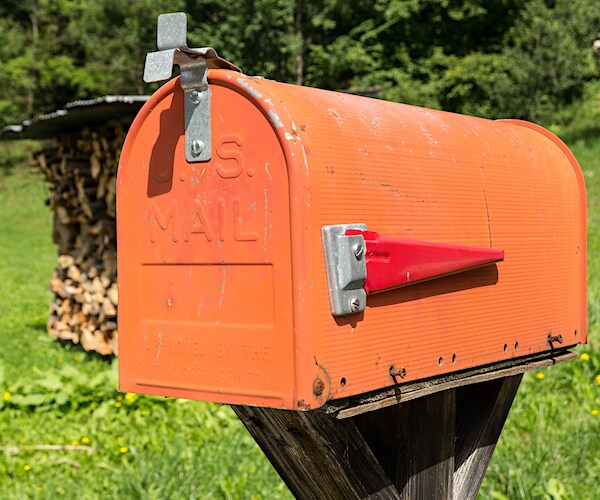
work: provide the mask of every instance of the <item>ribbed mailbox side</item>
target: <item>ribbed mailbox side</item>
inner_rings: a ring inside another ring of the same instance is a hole
[[[326,91],[247,78],[245,84],[261,93],[271,93],[274,111],[257,99],[257,104],[279,117],[279,138],[286,144],[291,193],[302,192],[304,197],[291,199],[292,220],[305,221],[303,226],[293,225],[297,240],[292,249],[294,262],[300,261],[309,274],[295,274],[296,312],[302,304],[302,318],[297,318],[296,341],[299,368],[315,358],[326,375],[330,399],[371,391],[393,383],[389,367],[402,368],[406,382],[586,342],[585,247],[585,189],[579,165],[564,145],[548,131],[526,122],[493,121]],[[324,225],[366,223],[369,229],[390,237],[502,249],[506,255],[503,263],[369,297],[365,313],[336,319],[331,315],[320,231]],[[314,372],[298,373],[299,392],[311,385]]]

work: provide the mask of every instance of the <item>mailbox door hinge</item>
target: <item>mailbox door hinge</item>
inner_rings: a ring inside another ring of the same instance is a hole
[[[365,224],[323,226],[322,235],[327,271],[331,308],[334,316],[358,313],[365,309],[367,295],[378,293],[481,267],[504,259],[504,250],[407,240],[380,236],[377,232],[368,231]]]
[[[239,68],[218,56],[213,48],[187,48],[187,22],[186,13],[178,13],[162,14],[158,16],[157,43],[159,51],[147,53],[143,78],[146,83],[168,80],[172,75],[173,64],[179,65],[181,72],[180,84],[184,93],[184,122],[186,158],[188,162],[203,162],[211,160],[211,92],[208,84],[207,73],[209,68],[221,68],[242,72]]]

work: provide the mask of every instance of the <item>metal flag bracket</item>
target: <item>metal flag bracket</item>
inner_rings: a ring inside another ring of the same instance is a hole
[[[211,160],[211,94],[207,77],[208,69],[228,69],[241,72],[239,68],[218,56],[215,50],[209,47],[199,48],[187,48],[187,18],[184,12],[158,15],[157,43],[158,51],[147,53],[143,78],[146,83],[157,82],[171,78],[174,64],[179,65],[181,72],[180,84],[184,92],[184,122],[186,158],[188,162],[204,162]]]

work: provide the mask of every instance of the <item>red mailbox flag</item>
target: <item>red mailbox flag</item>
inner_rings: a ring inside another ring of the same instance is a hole
[[[365,256],[367,271],[367,276],[364,287],[368,295],[473,269],[499,261],[504,260],[504,251],[492,249],[408,240],[380,236],[377,232],[348,229],[345,235],[360,235],[364,237],[366,248]]]

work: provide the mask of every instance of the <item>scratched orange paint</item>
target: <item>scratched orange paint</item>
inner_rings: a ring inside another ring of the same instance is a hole
[[[390,366],[405,368],[407,382],[548,350],[548,334],[563,336],[562,348],[586,341],[586,292],[585,187],[577,161],[560,141],[546,130],[525,122],[487,120],[264,80],[225,70],[210,70],[213,158],[204,164],[185,161],[182,93],[177,79],[166,84],[144,106],[131,128],[123,150],[118,174],[117,207],[118,224],[120,384],[121,390],[230,403],[298,409],[316,408],[326,401],[392,385]],[[505,250],[505,260],[495,265],[372,296],[363,314],[335,319],[331,314],[321,235],[322,225],[363,223],[381,235]],[[320,396],[313,390],[318,379],[325,385]]]

